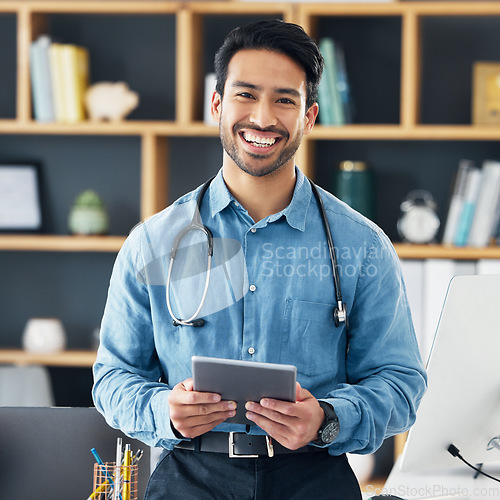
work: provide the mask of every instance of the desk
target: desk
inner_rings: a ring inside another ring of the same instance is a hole
[[[483,476],[474,479],[474,471],[464,465],[459,465],[454,468],[443,470],[414,473],[401,472],[399,467],[400,457],[396,462],[382,490],[377,494],[392,494],[408,500],[436,498],[456,498],[462,500],[500,499],[500,484]],[[500,477],[500,463],[484,467],[484,471],[496,477]]]

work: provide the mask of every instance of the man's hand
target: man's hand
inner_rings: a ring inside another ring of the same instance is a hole
[[[173,426],[183,437],[190,438],[194,438],[211,430],[226,419],[235,415],[236,403],[232,401],[221,401],[220,394],[201,392],[197,392],[193,390],[193,378],[188,378],[174,387],[169,396],[169,402],[170,418]]]
[[[312,394],[297,383],[296,402],[294,403],[265,398],[258,403],[252,402],[247,402],[245,407],[247,410],[246,417],[263,429],[271,437],[287,448],[293,450],[297,449],[306,445],[317,438],[317,432],[324,419],[324,413],[317,400]]]

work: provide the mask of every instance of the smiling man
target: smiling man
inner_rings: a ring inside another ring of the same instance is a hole
[[[324,60],[313,40],[297,25],[276,21],[260,21],[231,31],[216,55],[217,87],[212,99],[212,115],[218,120],[223,151],[223,166],[216,177],[133,230],[120,252],[113,273],[101,329],[101,341],[94,369],[94,401],[109,423],[133,437],[164,449],[163,456],[151,477],[146,499],[319,499],[360,500],[360,488],[344,454],[374,452],[387,437],[407,430],[415,420],[415,413],[426,386],[426,375],[419,356],[397,254],[380,228],[325,191],[316,188],[295,165],[294,157],[304,135],[311,132],[318,114],[317,93]],[[246,426],[225,421],[235,415],[236,402],[221,400],[221,395],[194,391],[190,360],[195,355],[296,365],[297,369],[296,403],[267,399],[245,403],[246,417],[256,425]],[[221,279],[210,281],[203,266],[198,267],[200,240],[195,238],[181,246],[177,266],[183,279],[172,277],[175,267],[163,265],[179,234],[201,233],[214,239],[214,275],[220,270]],[[339,285],[333,274],[326,227],[334,233],[343,298],[338,299]],[[225,253],[243,258],[221,260]]]

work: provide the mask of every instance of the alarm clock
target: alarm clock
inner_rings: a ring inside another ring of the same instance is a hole
[[[440,221],[437,212],[437,206],[430,192],[423,190],[412,190],[402,202],[400,206],[401,212],[397,225],[398,232],[402,239],[406,242],[417,244],[425,244],[434,241],[440,226]]]

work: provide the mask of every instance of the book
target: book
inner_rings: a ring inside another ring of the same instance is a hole
[[[77,123],[85,120],[85,112],[84,99],[86,90],[88,86],[89,74],[89,57],[87,48],[69,44],[64,44],[60,46],[60,59],[62,78],[62,89],[63,97],[66,107],[65,122],[70,123]]]
[[[52,92],[54,104],[56,121],[62,123],[76,123],[85,120],[85,111],[84,100],[89,81],[89,54],[86,48],[70,44],[51,43],[49,51],[50,67],[50,71],[52,79]]]
[[[492,234],[490,239],[490,243],[493,245],[500,245],[500,197],[498,198],[495,210],[495,214]]]
[[[454,244],[457,246],[466,246],[476,206],[480,183],[483,171],[476,167],[469,172],[464,190],[464,197],[462,209],[458,221],[454,239]]]
[[[323,74],[318,87],[319,120],[322,125],[334,125],[333,105],[332,96],[330,90],[331,86],[329,80],[332,75],[324,69]]]
[[[335,49],[337,76],[337,80],[336,84],[338,93],[343,111],[344,117],[344,123],[352,123],[354,111],[353,107],[348,76],[345,61],[345,54],[343,48],[338,44],[336,44]]]
[[[52,82],[52,86],[55,115],[55,121],[61,123],[67,122],[67,106],[66,97],[64,91],[64,80],[62,56],[62,44],[58,43],[52,43],[49,49],[50,69]]]
[[[453,185],[444,231],[442,243],[445,245],[452,245],[454,242],[460,216],[464,204],[467,181],[469,175],[475,164],[469,160],[461,160],[458,167]]]
[[[32,91],[33,111],[34,119],[39,122],[51,122],[55,121],[51,76],[50,72],[49,51],[51,40],[48,35],[42,35],[30,44],[30,72]]]
[[[335,53],[336,49],[335,41],[331,37],[327,37],[320,40],[319,47],[324,59],[324,67],[323,78],[325,78],[324,86],[324,92],[328,98],[325,105],[329,110],[326,115],[330,121],[329,123],[322,122],[328,125],[345,125],[345,120],[344,113],[337,84],[338,78]],[[321,110],[321,102],[320,107]]]
[[[468,238],[468,245],[475,247],[480,247],[487,246],[493,233],[494,229],[496,210],[500,193],[500,162],[488,160],[484,162],[482,170],[483,170],[481,182],[479,187],[475,211]]]

